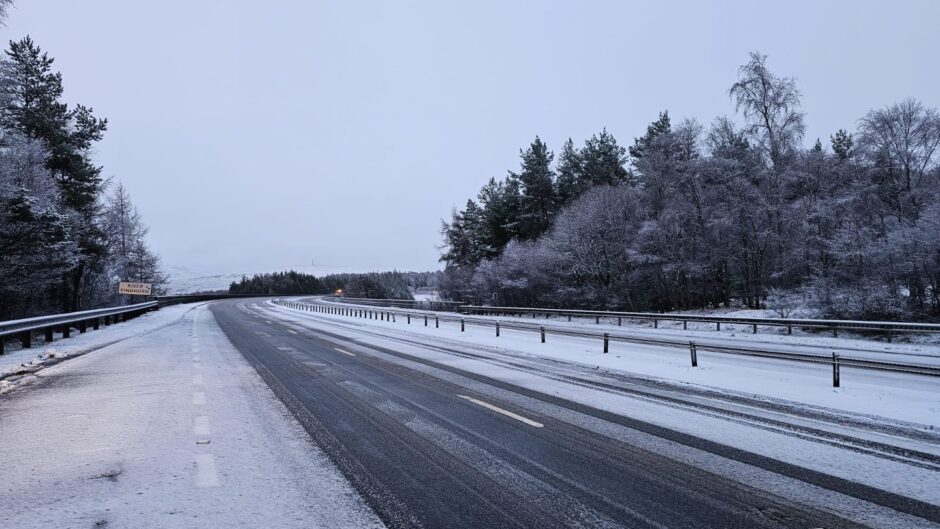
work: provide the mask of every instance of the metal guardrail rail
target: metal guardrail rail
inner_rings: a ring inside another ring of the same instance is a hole
[[[689,323],[713,323],[719,331],[722,324],[741,324],[751,326],[755,334],[758,327],[785,327],[790,335],[794,327],[814,329],[829,330],[837,336],[839,330],[869,331],[886,333],[889,337],[892,333],[907,332],[940,332],[940,324],[903,322],[835,320],[775,318],[753,318],[724,316],[690,315],[630,312],[508,307],[479,306],[465,305],[460,308],[460,313],[478,315],[495,315],[499,316],[514,315],[552,316],[565,317],[570,321],[572,317],[595,319],[598,324],[603,320],[617,320],[619,326],[624,319],[631,320],[652,321],[657,328],[660,321],[682,322],[685,330]]]
[[[24,348],[29,348],[32,344],[33,332],[44,331],[46,342],[51,342],[57,329],[61,332],[63,338],[68,338],[73,327],[77,328],[80,333],[85,333],[89,327],[97,330],[101,324],[108,325],[136,317],[152,310],[156,310],[161,305],[157,300],[144,303],[45,316],[0,322],[0,354],[4,353],[4,343],[6,338],[12,336],[19,337]]]
[[[467,315],[520,316],[566,317],[570,321],[574,318],[594,319],[598,325],[603,321],[617,322],[618,326],[623,324],[623,320],[646,321],[652,322],[657,329],[660,321],[682,322],[684,330],[688,328],[688,323],[701,323],[714,324],[717,330],[721,330],[721,325],[748,325],[755,334],[759,327],[786,328],[789,335],[793,328],[814,329],[830,331],[836,336],[840,330],[879,332],[886,334],[889,340],[892,334],[914,332],[940,333],[940,324],[928,323],[850,320],[835,320],[792,318],[754,318],[725,316],[691,315],[641,312],[628,312],[570,309],[556,309],[533,307],[510,307],[469,305],[457,302],[415,302],[404,300],[385,300],[338,297],[323,297],[338,302],[366,305],[409,308],[456,312]]]
[[[268,295],[197,294],[192,295],[162,296],[150,301],[136,304],[43,316],[0,322],[0,355],[4,354],[5,341],[10,338],[19,338],[23,348],[31,348],[34,333],[42,332],[46,343],[53,342],[56,332],[60,332],[63,338],[69,338],[73,329],[77,329],[79,333],[85,333],[90,328],[96,330],[101,326],[126,321],[163,306],[185,303],[224,299],[252,297],[272,297]]]
[[[441,322],[459,323],[462,333],[469,324],[494,328],[497,337],[502,329],[513,329],[539,333],[541,342],[545,343],[547,335],[570,336],[596,340],[603,345],[603,353],[609,352],[609,342],[619,342],[689,349],[692,366],[697,367],[697,353],[701,351],[746,356],[770,358],[787,361],[831,365],[833,372],[833,386],[838,387],[840,383],[840,367],[846,367],[927,376],[940,377],[940,366],[894,362],[841,356],[834,354],[829,356],[702,343],[698,344],[693,341],[659,338],[646,338],[560,326],[548,326],[543,324],[470,317],[458,314],[442,314],[434,312],[420,312],[365,306],[350,305],[346,306],[317,301],[311,302],[291,300],[275,299],[274,303],[298,310],[370,319],[396,321],[396,317],[403,317],[409,325],[413,320],[426,326],[433,325],[438,328]],[[348,304],[354,299],[342,300]]]

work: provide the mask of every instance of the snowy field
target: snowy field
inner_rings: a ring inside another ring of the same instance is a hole
[[[258,271],[246,272],[211,274],[207,274],[180,266],[173,266],[167,267],[168,278],[167,293],[171,295],[203,292],[228,291],[230,284],[239,281],[243,277],[251,277],[256,274],[292,271],[313,275],[319,277],[332,274],[349,273],[365,273],[375,271],[377,268],[361,267],[350,267],[319,265],[298,265]]]

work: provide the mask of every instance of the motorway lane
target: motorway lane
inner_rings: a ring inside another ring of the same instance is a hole
[[[245,306],[255,302],[235,301],[215,304],[212,309],[221,328],[278,395],[382,519],[391,527],[549,527],[768,528],[859,527],[851,522],[547,416],[539,415],[463,386],[374,356],[349,351],[322,334],[295,331],[280,323],[253,315]]]

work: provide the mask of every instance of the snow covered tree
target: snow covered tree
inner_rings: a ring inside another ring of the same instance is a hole
[[[733,84],[729,91],[730,96],[735,99],[736,108],[743,113],[748,125],[747,131],[759,146],[775,171],[781,171],[795,154],[795,150],[805,131],[804,115],[801,111],[800,93],[793,78],[779,78],[767,68],[767,56],[753,51],[749,62],[739,68],[739,80]]]
[[[554,155],[540,138],[536,137],[528,149],[520,152],[522,162],[520,172],[512,175],[520,182],[520,190],[519,205],[520,213],[518,233],[521,240],[528,240],[533,239],[545,232],[550,225],[554,215],[556,202],[555,191],[554,173],[551,167]]]

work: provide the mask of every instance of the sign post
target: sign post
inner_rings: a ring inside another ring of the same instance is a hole
[[[123,294],[141,296],[150,296],[152,289],[152,283],[127,282],[121,281],[118,286],[118,293]]]

